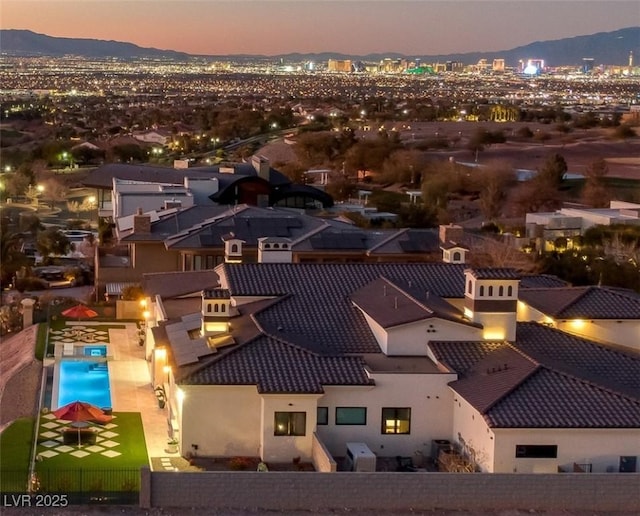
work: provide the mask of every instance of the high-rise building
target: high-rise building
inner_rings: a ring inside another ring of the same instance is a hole
[[[492,65],[492,70],[495,72],[504,72],[505,68],[505,60],[500,58],[501,59],[494,59]]]
[[[582,71],[584,73],[589,73],[593,70],[594,64],[594,58],[583,58]]]
[[[342,72],[346,72],[348,73],[352,71],[352,64],[351,60],[341,60],[329,59],[327,67],[328,71]]]

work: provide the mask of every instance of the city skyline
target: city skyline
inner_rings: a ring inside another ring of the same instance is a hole
[[[207,1],[180,0],[109,2],[102,0],[59,0],[44,2],[33,0],[4,0],[0,12],[2,29],[25,29],[55,37],[86,38],[129,42],[141,46],[207,55],[259,54],[272,55],[287,53],[339,52],[364,55],[379,52],[396,52],[404,54],[442,54],[505,50],[535,42],[605,32],[638,25],[640,21],[640,11],[635,1],[484,1],[344,1],[300,0],[296,2],[271,0]]]

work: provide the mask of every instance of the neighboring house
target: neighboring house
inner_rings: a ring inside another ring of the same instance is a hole
[[[518,276],[510,269],[467,269],[461,264],[432,263],[410,264],[386,263],[349,264],[225,263],[215,269],[220,286],[202,291],[200,311],[173,318],[156,317],[147,344],[155,385],[162,385],[168,394],[167,418],[184,454],[195,451],[202,456],[258,456],[267,461],[313,460],[323,446],[333,458],[344,456],[348,442],[361,442],[380,457],[437,455],[431,443],[452,441],[477,469],[490,472],[587,471],[636,470],[640,413],[640,355],[604,346],[534,322],[516,323],[517,300],[531,288],[565,287],[548,276]],[[161,307],[165,301],[158,295],[154,301]]]
[[[583,235],[588,228],[597,225],[627,224],[640,225],[640,204],[618,201],[611,201],[609,209],[563,208],[555,212],[527,213],[526,218],[526,236],[534,242],[536,250],[543,251],[551,251],[555,249],[555,243],[558,238],[567,239],[567,248],[572,248],[574,238]]]
[[[176,188],[175,192],[180,195],[192,194],[195,199],[194,204],[211,205],[229,205],[246,204],[260,206],[276,206],[302,209],[313,208],[326,208],[333,205],[333,198],[323,191],[307,185],[295,184],[284,175],[271,167],[268,160],[259,156],[253,156],[250,163],[240,163],[216,166],[191,168],[171,168],[146,165],[114,164],[103,165],[94,170],[84,182],[85,186],[97,189],[98,209],[102,217],[114,217],[114,203],[118,194],[114,191],[115,185],[121,184],[121,194],[125,193],[138,196],[140,204],[131,211],[130,202],[125,210],[121,209],[115,216],[130,215],[139,207],[148,212],[147,203],[140,198],[146,191],[153,209],[161,209],[166,201],[172,201],[171,185]],[[153,183],[159,184],[156,188]]]
[[[226,261],[252,263],[265,260],[283,262],[409,262],[442,261],[438,229],[368,230],[343,222],[306,215],[297,210],[285,208],[265,208],[243,205],[233,207],[196,205],[185,209],[172,208],[124,217],[117,220],[116,235],[119,246],[110,250],[102,249],[95,266],[97,291],[107,289],[110,283],[141,281],[143,273],[202,270],[211,269]],[[461,263],[462,252],[450,254]]]
[[[173,134],[169,131],[161,129],[152,130],[141,132],[136,132],[132,135],[136,140],[147,143],[151,143],[160,145],[165,146],[172,138]]]

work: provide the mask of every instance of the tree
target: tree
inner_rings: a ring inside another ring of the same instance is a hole
[[[585,183],[581,193],[582,202],[594,208],[603,208],[609,206],[610,193],[605,183],[605,178],[608,173],[608,168],[605,159],[599,159],[591,163],[587,169],[585,175]]]
[[[23,240],[19,234],[7,232],[4,226],[0,235],[0,268],[1,274],[0,279],[3,285],[8,284],[11,280],[15,273],[23,267],[28,265],[28,260],[25,254],[21,251]]]
[[[67,187],[62,183],[54,178],[45,179],[41,184],[43,188],[42,194],[42,198],[47,201],[49,201],[52,208],[55,202],[59,202],[65,199],[68,191]]]
[[[515,176],[513,171],[508,165],[501,163],[494,163],[479,171],[481,184],[480,191],[480,208],[482,213],[486,220],[493,221],[499,217],[502,211],[507,194],[507,189],[515,183]]]
[[[381,180],[384,182],[394,182],[407,183],[413,185],[422,183],[422,171],[425,165],[423,154],[416,150],[408,150],[400,149],[393,152],[383,163]]]
[[[534,181],[541,182],[545,182],[552,187],[559,188],[566,175],[568,168],[567,164],[563,156],[557,153],[549,155],[543,164],[538,170],[538,174],[535,176]]]
[[[48,228],[38,234],[36,242],[36,248],[43,258],[44,263],[49,263],[51,255],[64,255],[69,253],[72,245],[69,239],[59,230],[55,228]]]

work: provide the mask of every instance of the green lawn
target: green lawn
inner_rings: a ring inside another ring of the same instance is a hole
[[[47,327],[46,323],[41,323],[38,328],[36,340],[36,344],[35,355],[37,359],[42,361],[44,357],[46,347],[47,333]]]
[[[35,422],[34,418],[22,418],[17,420],[4,430],[0,436],[0,491],[5,492],[24,492],[28,475],[30,457],[32,446]]]
[[[110,458],[95,452],[81,458],[71,455],[72,451],[59,454],[36,462],[36,471],[42,491],[68,492],[87,491],[133,491],[139,488],[139,471],[141,466],[149,464],[141,418],[140,413],[116,412],[113,423],[118,425],[112,431],[119,435],[110,439],[120,444],[109,449],[122,454],[116,457]],[[39,454],[51,449],[38,444],[37,453]],[[90,446],[85,445],[81,448],[72,445],[72,450],[87,450]],[[47,428],[41,426],[40,433],[46,432]],[[46,440],[40,436],[39,444]],[[43,420],[40,425],[45,424],[47,420]]]
[[[114,412],[116,417],[113,422],[118,426],[112,430],[119,435],[111,440],[120,443],[113,450],[122,454],[112,458],[105,457],[99,453],[92,453],[88,456],[79,458],[67,453],[61,453],[53,457],[44,459],[36,464],[36,470],[49,469],[73,469],[77,468],[90,469],[117,469],[138,468],[149,463],[146,447],[146,443],[140,414],[136,412]],[[37,450],[38,455],[48,449],[39,444]],[[41,427],[40,433],[45,432],[46,428]],[[45,420],[41,420],[41,424],[47,423]]]

